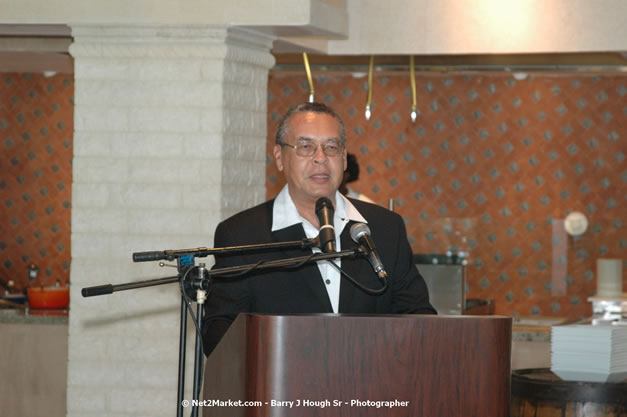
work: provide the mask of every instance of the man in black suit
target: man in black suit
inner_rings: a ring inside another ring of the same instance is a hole
[[[317,237],[320,225],[315,212],[316,201],[325,196],[333,203],[337,250],[356,247],[348,232],[355,222],[367,223],[383,264],[388,274],[389,288],[382,295],[369,295],[347,280],[342,280],[339,271],[327,261],[306,264],[296,269],[259,270],[242,277],[215,281],[207,301],[202,329],[205,353],[211,353],[238,313],[294,314],[300,313],[407,314],[436,314],[429,301],[428,290],[414,264],[403,221],[400,216],[379,206],[346,198],[338,192],[346,165],[346,135],[342,120],[330,107],[318,103],[305,103],[291,108],[282,119],[277,130],[274,156],[278,169],[284,173],[287,184],[275,199],[244,211],[220,223],[216,229],[214,248],[274,242],[294,241]],[[306,255],[302,249],[285,249],[237,255],[216,256],[215,268],[256,263],[261,260],[282,259]],[[332,261],[363,286],[373,289],[381,288],[381,282],[366,258],[344,259]]]

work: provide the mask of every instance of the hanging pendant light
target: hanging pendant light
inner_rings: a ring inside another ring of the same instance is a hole
[[[303,57],[304,65],[306,73],[309,86],[309,103],[314,102],[314,89],[312,76],[310,67],[307,54],[306,52],[303,52]]]
[[[370,120],[371,114],[371,108],[373,84],[374,59],[374,55],[370,57],[369,67],[367,92],[367,101],[365,111],[365,116],[366,120]]]
[[[412,96],[411,117],[412,122],[415,122],[417,117],[417,104],[416,93],[415,74],[414,61],[414,57],[412,54],[410,57],[410,79]]]

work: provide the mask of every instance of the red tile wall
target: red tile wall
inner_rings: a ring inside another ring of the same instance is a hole
[[[361,168],[360,179],[352,185],[383,205],[394,198],[396,210],[406,219],[410,240],[416,253],[468,252],[467,285],[468,297],[493,298],[499,314],[543,315],[576,318],[591,314],[587,298],[596,291],[595,262],[598,257],[627,258],[626,210],[627,188],[625,125],[627,113],[625,76],[613,74],[535,74],[524,80],[516,80],[506,73],[417,74],[419,118],[414,124],[409,119],[411,96],[408,77],[403,74],[375,74],[372,119],[367,122],[363,115],[366,96],[366,80],[343,73],[315,75],[316,98],[333,106],[345,120],[349,138],[348,150],[358,156]],[[69,280],[73,78],[62,74],[48,78],[38,74],[4,74],[0,78],[0,279],[16,278],[20,287],[26,285],[26,266],[32,262],[39,266],[42,285]],[[271,199],[284,184],[272,161],[271,147],[278,118],[290,105],[307,100],[308,88],[304,74],[273,72],[269,78],[267,194]],[[585,212],[591,225],[580,238],[564,237],[560,221],[573,210]]]
[[[40,269],[37,284],[50,285],[58,281],[62,283],[69,281],[70,255],[70,225],[72,170],[73,99],[74,89],[72,75],[56,75],[48,78],[40,74],[13,73],[1,73],[0,79],[0,280],[14,279],[20,289],[27,285],[27,266],[34,262]]]
[[[360,178],[353,186],[383,206],[394,198],[396,211],[406,219],[409,238],[416,253],[468,252],[470,261],[467,271],[467,297],[495,300],[497,314],[539,315],[578,318],[591,315],[591,305],[586,299],[596,291],[596,258],[627,258],[627,162],[627,76],[614,74],[535,74],[518,81],[508,73],[420,73],[416,75],[419,115],[415,123],[410,122],[411,92],[408,74],[376,73],[374,81],[372,118],[368,122],[364,116],[368,79],[354,77],[349,73],[329,73],[315,76],[316,100],[330,104],[344,119],[348,135],[348,151],[356,154],[360,165]],[[269,79],[267,170],[267,198],[273,198],[285,183],[274,165],[271,151],[278,120],[290,105],[308,100],[308,87],[304,73],[272,72]],[[573,210],[586,214],[591,224],[585,234],[576,238],[564,235],[562,219]]]

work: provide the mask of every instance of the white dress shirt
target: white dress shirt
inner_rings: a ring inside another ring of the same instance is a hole
[[[351,189],[350,187],[346,186],[347,194],[346,192],[346,197],[347,197],[360,200],[366,202],[374,204],[376,204],[374,201],[364,194]]]
[[[280,230],[298,223],[302,223],[307,238],[314,238],[318,236],[319,230],[303,217],[299,213],[289,193],[287,183],[276,197],[273,207],[273,215],[272,232]],[[347,223],[352,220],[357,222],[368,223],[349,200],[336,191],[335,200],[334,220],[334,225],[336,240],[336,250],[341,251],[340,236]],[[329,263],[334,262],[339,268],[341,264],[340,258],[332,261],[318,261],[317,264],[327,291],[334,313],[338,313],[339,307],[340,285],[340,272]],[[313,252],[320,252],[319,248],[313,248]]]

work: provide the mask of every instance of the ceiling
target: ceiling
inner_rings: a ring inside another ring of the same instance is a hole
[[[416,69],[426,71],[476,70],[574,71],[627,72],[627,52],[596,52],[589,53],[487,55],[445,55],[415,56]],[[72,42],[71,29],[65,25],[12,25],[0,24],[0,72],[52,72],[73,73],[73,61],[67,50]],[[309,63],[314,71],[367,71],[368,67],[369,57],[356,55],[349,56],[309,55]],[[381,55],[375,57],[375,71],[406,71],[409,66],[408,57],[399,55]],[[299,71],[303,69],[303,54],[274,52],[276,63],[274,70],[281,71]]]

